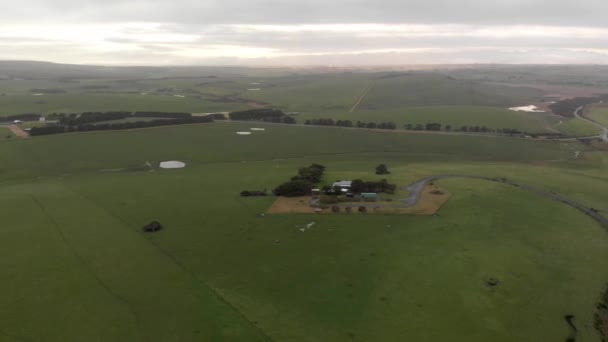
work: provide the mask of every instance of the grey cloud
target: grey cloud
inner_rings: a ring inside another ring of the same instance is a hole
[[[142,21],[207,24],[232,24],[239,23],[278,24],[353,23],[359,22],[386,23],[480,23],[488,25],[497,24],[527,24],[593,26],[608,26],[608,21],[604,18],[608,12],[608,1],[602,0],[462,0],[458,1],[450,0],[378,0],[374,1],[364,0],[296,0],[204,0],[145,1],[137,0],[23,0],[18,5],[3,9],[0,16],[8,20],[39,20],[47,18],[59,18],[82,22],[105,21]]]

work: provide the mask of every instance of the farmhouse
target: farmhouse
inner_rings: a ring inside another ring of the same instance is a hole
[[[332,187],[335,188],[339,188],[343,189],[350,190],[350,189],[352,185],[352,181],[348,180],[341,180],[343,181],[338,181],[333,183]]]

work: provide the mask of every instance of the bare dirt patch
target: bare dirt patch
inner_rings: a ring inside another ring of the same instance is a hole
[[[270,214],[300,213],[315,213],[315,208],[310,206],[311,196],[306,196],[302,197],[278,197],[266,213]]]
[[[29,138],[29,135],[22,129],[16,125],[9,125],[8,127],[13,133],[16,136],[20,138]]]

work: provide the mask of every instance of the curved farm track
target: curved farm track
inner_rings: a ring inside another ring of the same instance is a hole
[[[403,189],[410,192],[410,197],[401,200],[406,207],[415,205],[420,198],[420,194],[427,184],[435,180],[454,178],[463,178],[484,180],[501,183],[520,188],[529,192],[535,193],[548,198],[558,201],[575,208],[599,222],[604,228],[608,229],[608,219],[597,211],[598,210],[586,206],[580,203],[565,197],[557,193],[522,184],[503,178],[498,178],[479,176],[452,174],[445,174],[441,175],[436,175],[427,177],[419,180],[404,188]]]

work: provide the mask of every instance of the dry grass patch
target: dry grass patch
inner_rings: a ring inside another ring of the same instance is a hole
[[[306,196],[302,197],[278,197],[268,210],[267,213],[270,214],[301,213],[315,213],[315,208],[310,206],[311,196]]]

